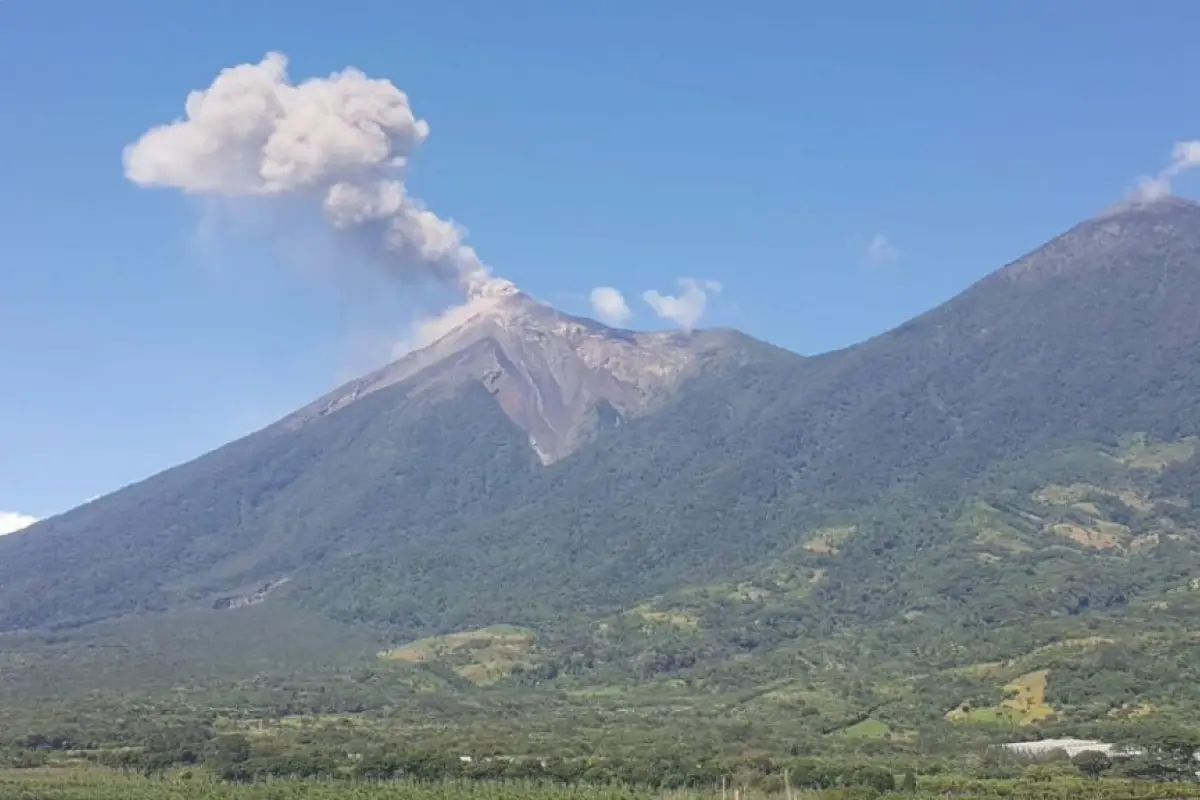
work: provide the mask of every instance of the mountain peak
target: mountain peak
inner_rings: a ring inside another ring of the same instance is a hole
[[[554,314],[553,309],[519,290],[515,285],[507,281],[497,281],[472,288],[463,304],[450,308],[434,320],[423,325],[419,334],[419,348],[435,346],[442,339],[459,334],[465,329],[487,323],[512,324],[523,318],[540,314]]]
[[[1172,195],[1153,197],[1131,197],[1080,223],[986,279],[1019,281],[1038,280],[1061,275],[1148,269],[1160,263],[1164,250],[1195,247],[1196,230],[1200,230],[1200,202]]]
[[[1091,219],[1099,220],[1122,215],[1135,215],[1149,212],[1158,214],[1176,211],[1200,211],[1200,202],[1172,194],[1154,194],[1136,193],[1102,211]]]
[[[475,287],[466,303],[451,309],[420,332],[424,345],[372,373],[343,386],[283,421],[293,428],[319,416],[330,414],[374,392],[398,386],[405,398],[438,397],[476,381],[492,393],[507,416],[528,434],[530,444],[545,465],[560,459],[591,439],[601,423],[653,412],[683,382],[714,360],[751,358],[750,347],[726,331],[660,332],[645,333],[611,328],[593,320],[566,314],[524,293],[507,281],[498,280]]]
[[[495,277],[490,277],[472,285],[468,290],[468,300],[486,297],[502,298],[515,296],[523,294],[513,282],[503,278]]]

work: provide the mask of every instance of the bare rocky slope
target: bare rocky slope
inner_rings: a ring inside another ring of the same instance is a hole
[[[746,355],[736,346],[739,336],[730,331],[668,332],[641,333],[607,327],[591,320],[564,315],[507,285],[500,293],[474,299],[460,311],[451,328],[433,343],[342,387],[283,421],[294,428],[320,415],[328,415],[363,397],[421,374],[421,380],[410,385],[404,396],[414,400],[426,394],[451,395],[468,382],[479,382],[489,390],[507,417],[528,434],[530,443],[544,465],[565,457],[592,438],[606,408],[623,418],[642,415],[657,409],[680,384],[716,360],[736,360]]]

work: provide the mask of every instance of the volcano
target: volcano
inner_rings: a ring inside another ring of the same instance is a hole
[[[1048,453],[1075,446],[1105,446],[1134,434],[1148,441],[1186,441],[1200,425],[1200,205],[1176,198],[1118,206],[1078,225],[914,320],[853,347],[805,359],[733,331],[632,332],[569,316],[512,289],[474,299],[421,348],[325,396],[259,432],[0,541],[0,631],[78,624],[111,617],[219,607],[234,614],[248,602],[301,606],[346,622],[388,626],[413,634],[503,623],[536,625],[566,616],[608,613],[684,587],[724,580],[791,556],[806,530],[856,518],[866,544],[857,565],[884,582],[921,565],[930,548],[961,546],[939,519],[1015,464],[1045,464]]]

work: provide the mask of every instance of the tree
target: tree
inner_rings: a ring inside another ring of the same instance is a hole
[[[1097,779],[1112,767],[1112,760],[1106,753],[1089,750],[1080,753],[1072,759],[1072,763],[1081,773],[1090,778]]]
[[[901,791],[908,794],[915,794],[918,788],[916,776],[913,771],[908,770],[903,775],[900,787]]]
[[[1200,751],[1200,736],[1189,731],[1169,730],[1153,736],[1146,741],[1142,748],[1147,755],[1161,766],[1166,774],[1175,780],[1196,780],[1198,766],[1196,756]]]
[[[213,760],[219,764],[240,764],[251,758],[252,750],[250,742],[246,736],[239,734],[232,734],[218,737],[214,741],[211,748]]]

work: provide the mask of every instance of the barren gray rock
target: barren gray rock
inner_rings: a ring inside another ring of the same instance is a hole
[[[700,370],[714,358],[738,357],[729,347],[740,335],[722,330],[641,333],[607,327],[595,321],[566,315],[517,291],[500,296],[484,298],[470,305],[464,318],[436,341],[332,392],[288,418],[283,424],[295,427],[342,408],[380,390],[421,375],[406,397],[453,391],[470,381],[481,381],[495,397],[507,416],[529,435],[529,442],[545,465],[557,461],[592,439],[602,410],[606,405],[624,419],[654,411],[680,383]]]

